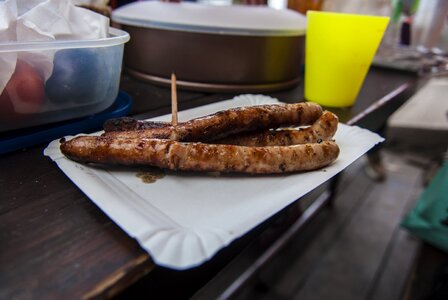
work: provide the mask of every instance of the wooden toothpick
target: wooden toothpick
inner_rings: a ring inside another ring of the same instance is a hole
[[[172,126],[177,126],[178,122],[178,112],[176,84],[176,76],[173,72],[171,75],[171,94],[172,114],[172,122],[171,120]]]

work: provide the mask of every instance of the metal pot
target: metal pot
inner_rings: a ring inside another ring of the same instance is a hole
[[[169,85],[171,73],[176,73],[177,83],[180,88],[204,91],[269,91],[287,88],[297,84],[302,79],[301,66],[304,54],[305,24],[305,17],[295,12],[287,10],[277,10],[263,6],[215,6],[193,3],[170,3],[149,1],[135,3],[119,8],[113,12],[112,19],[131,35],[131,41],[125,46],[124,61],[126,70],[131,76],[154,83]]]

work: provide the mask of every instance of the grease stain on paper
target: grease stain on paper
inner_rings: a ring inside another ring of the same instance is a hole
[[[143,170],[136,173],[136,176],[141,179],[142,182],[145,183],[153,183],[162,178],[165,177],[165,174],[163,170],[158,168],[149,168],[144,170]]]

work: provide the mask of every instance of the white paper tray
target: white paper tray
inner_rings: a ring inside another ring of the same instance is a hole
[[[130,236],[136,239],[158,265],[176,269],[185,269],[199,265],[211,258],[215,253],[283,208],[337,174],[383,139],[376,134],[361,128],[340,124],[335,138],[340,147],[340,156],[332,165],[318,171],[283,175],[257,176],[229,175],[215,176],[203,173],[180,173],[168,172],[165,177],[149,185],[136,176],[138,169],[126,168],[105,168],[91,167],[71,161],[64,157],[59,149],[59,140],[54,141],[45,149],[44,154],[56,162],[59,167],[85,194]],[[233,99],[180,112],[178,121],[183,121],[232,107],[272,103],[279,102],[275,99],[259,95],[243,95]],[[169,121],[170,114],[155,119]]]

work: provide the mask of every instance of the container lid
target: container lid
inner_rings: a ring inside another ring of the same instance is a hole
[[[38,41],[24,41],[18,42],[14,41],[2,42],[0,40],[0,53],[5,52],[19,51],[24,51],[28,52],[37,50],[37,51],[77,48],[106,47],[119,45],[128,42],[130,38],[129,34],[126,32],[115,28],[109,27],[109,36],[105,38],[97,39],[75,40],[60,40]]]
[[[121,24],[147,28],[151,28],[208,33],[213,33],[233,35],[286,36],[294,36],[305,35],[306,27],[306,17],[294,11],[285,9],[279,10],[265,6],[234,5],[222,6],[185,2],[178,3],[151,1],[143,1],[141,2],[136,2],[123,6],[113,11],[112,16],[112,20]]]

